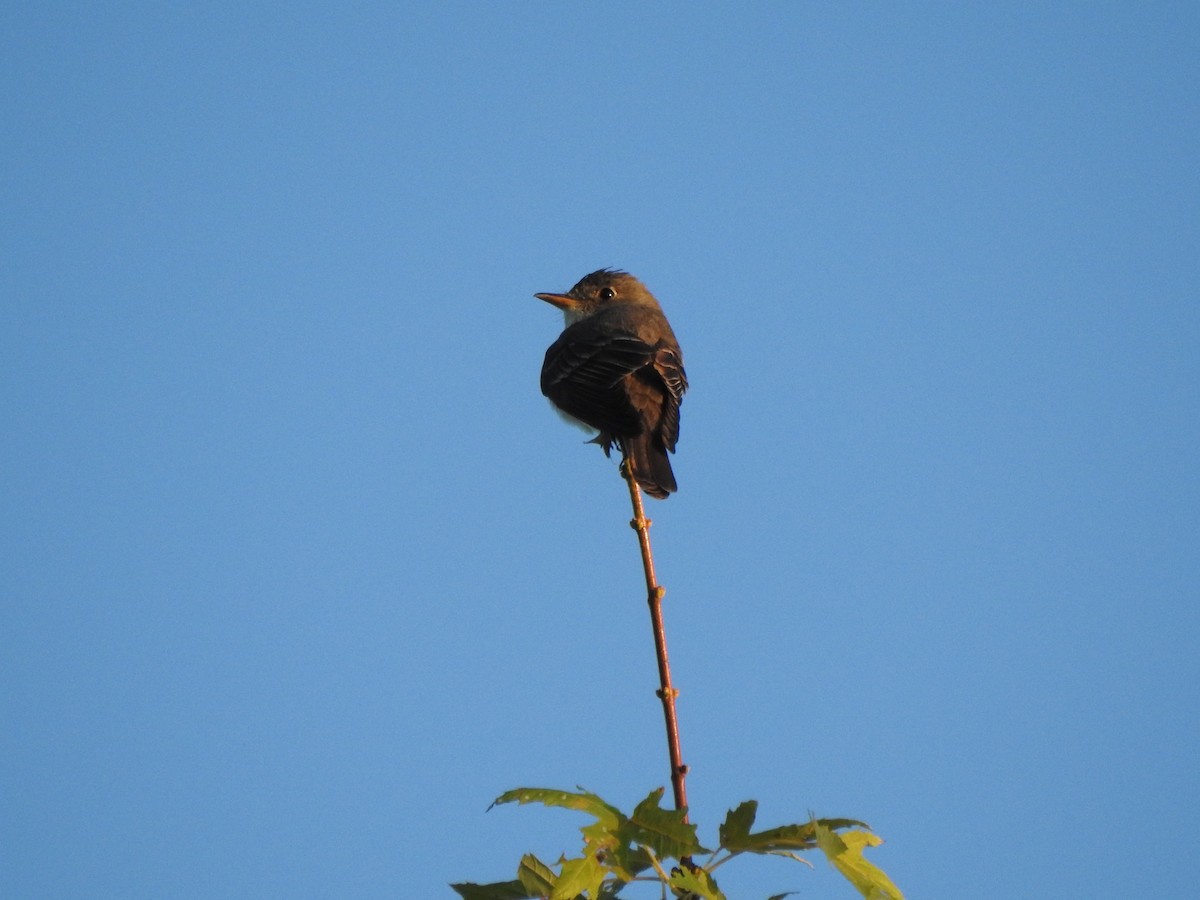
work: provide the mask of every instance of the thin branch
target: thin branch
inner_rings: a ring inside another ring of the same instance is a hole
[[[662,611],[662,600],[666,590],[656,580],[649,536],[650,520],[645,516],[640,488],[630,472],[628,463],[624,460],[620,470],[629,488],[634,515],[630,525],[638,534],[648,594],[647,598],[654,637],[660,685],[657,695],[662,701],[666,729],[675,809],[684,811],[686,820],[687,803],[685,782],[688,769],[682,760],[675,702],[678,692],[672,686]]]

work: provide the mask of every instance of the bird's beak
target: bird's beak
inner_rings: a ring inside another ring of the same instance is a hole
[[[555,306],[564,311],[570,311],[577,308],[579,301],[569,295],[549,293],[537,293],[534,296]]]

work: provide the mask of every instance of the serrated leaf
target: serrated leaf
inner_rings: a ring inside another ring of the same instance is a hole
[[[528,897],[543,897],[550,893],[556,881],[556,877],[552,869],[532,854],[526,854],[521,859],[517,872],[518,880],[529,892]]]
[[[753,800],[748,800],[739,805],[736,809],[728,810],[725,821],[719,826],[719,838],[720,846],[732,850],[737,849],[743,845],[755,820],[758,803]]]
[[[529,893],[520,881],[511,881],[488,884],[458,883],[449,885],[465,900],[531,900],[542,895]]]
[[[644,846],[631,847],[627,844],[617,844],[606,856],[606,862],[615,875],[623,881],[630,881],[639,873],[652,867],[651,857]]]
[[[615,830],[604,822],[594,822],[580,828],[586,846],[590,852],[610,852],[618,847],[620,840]]]
[[[696,826],[686,822],[686,810],[663,810],[659,804],[664,790],[660,788],[652,792],[636,807],[628,820],[618,831],[624,845],[636,843],[649,847],[659,858],[681,858],[695,854],[710,852],[700,845],[696,836]]]
[[[904,900],[903,895],[882,870],[867,860],[863,854],[864,847],[881,845],[882,839],[868,831],[853,830],[839,835],[818,823],[815,830],[816,839],[821,849],[839,872],[856,887],[867,900]]]
[[[560,874],[550,894],[550,900],[572,900],[586,893],[588,897],[597,898],[606,873],[604,869],[594,856],[590,855],[582,858],[565,860],[562,865]]]
[[[865,823],[849,819],[820,819],[801,824],[790,824],[745,835],[739,844],[723,844],[728,849],[733,851],[769,854],[795,850],[811,850],[817,847],[816,827],[822,827],[831,831],[855,827],[867,827]]]
[[[592,793],[584,791],[571,792],[554,789],[536,788],[518,788],[504,793],[494,800],[491,806],[514,802],[522,805],[530,803],[540,803],[545,806],[566,808],[578,810],[593,816],[604,827],[613,831],[624,818],[619,810]]]
[[[670,876],[669,886],[675,895],[702,898],[706,900],[726,900],[725,896],[718,888],[710,873],[701,867],[693,868],[682,867],[673,870]]]

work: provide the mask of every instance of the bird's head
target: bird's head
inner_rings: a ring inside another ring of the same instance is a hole
[[[601,269],[585,276],[565,294],[551,293],[539,293],[535,296],[561,309],[568,326],[616,304],[633,304],[659,308],[657,301],[644,285],[632,275],[622,271],[607,269]]]

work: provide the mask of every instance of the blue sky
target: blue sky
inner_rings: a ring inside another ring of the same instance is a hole
[[[865,819],[887,842],[871,854],[912,898],[1180,896],[1191,888],[1197,804],[1200,373],[1200,11],[1192,4],[378,4],[124,4],[119,8],[10,3],[0,15],[0,668],[0,881],[10,897],[450,897],[446,882],[510,878],[521,853],[575,850],[576,818],[561,812],[485,807],[512,786],[587,787],[626,807],[668,781],[653,658],[627,495],[612,463],[554,416],[538,390],[538,369],[562,319],[533,292],[562,290],[601,265],[642,277],[671,316],[691,377],[675,464],[680,493],[651,506],[694,818],[709,841],[727,807],[757,797],[763,825],[834,815]],[[818,859],[814,870],[747,860],[720,870],[730,897],[849,897],[853,892]]]

